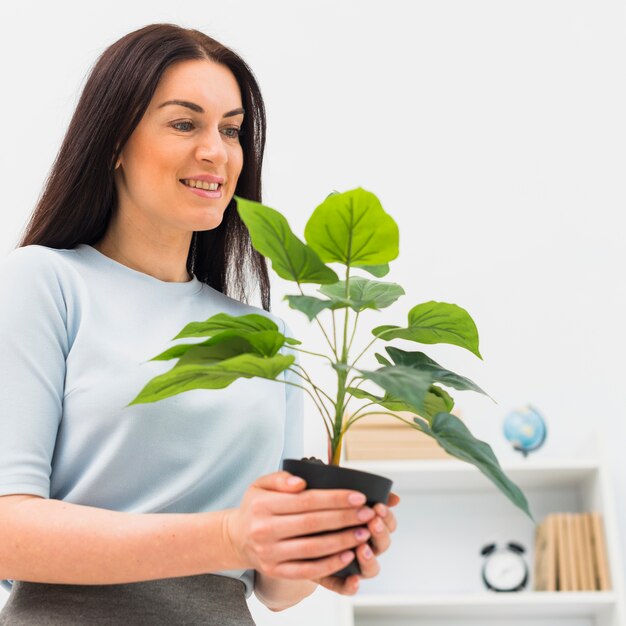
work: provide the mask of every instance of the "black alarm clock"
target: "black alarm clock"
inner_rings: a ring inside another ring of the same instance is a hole
[[[519,544],[510,541],[506,546],[498,547],[494,544],[488,544],[480,552],[486,558],[482,568],[482,579],[488,589],[498,592],[510,592],[521,591],[527,585],[529,576],[529,568],[523,556],[525,549]]]

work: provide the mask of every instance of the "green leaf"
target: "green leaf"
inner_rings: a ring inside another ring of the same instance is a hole
[[[315,209],[306,225],[304,235],[309,246],[315,250],[323,262],[338,262],[351,266],[362,266],[369,267],[387,263],[398,256],[399,236],[397,224],[383,209],[379,200],[374,194],[359,187],[343,193],[330,195]]]
[[[385,349],[396,365],[402,365],[414,368],[416,370],[428,372],[432,375],[433,381],[458,390],[471,390],[485,395],[489,395],[469,379],[448,370],[442,367],[422,352],[409,352],[390,346]]]
[[[389,266],[386,262],[385,264],[375,265],[369,266],[365,265],[361,265],[360,268],[379,278],[384,276],[388,274],[389,270]]]
[[[324,264],[315,251],[300,240],[293,234],[285,217],[277,211],[260,203],[234,196],[237,202],[237,209],[239,214],[249,231],[254,249],[271,260],[272,268],[280,277],[300,283],[315,283],[320,284],[337,282],[338,278],[335,272]]]
[[[485,476],[491,480],[510,501],[522,510],[535,522],[534,518],[530,512],[528,503],[522,491],[503,472],[495,455],[488,444],[475,438],[461,420],[457,417],[448,413],[440,413],[435,415],[429,426],[421,420],[415,419],[418,430],[435,438],[444,450],[453,456],[476,466]]]
[[[387,358],[382,355],[378,353],[374,353],[376,354],[374,355],[376,359],[380,364],[388,366],[392,366],[392,364]]]
[[[329,300],[323,300],[315,297],[303,295],[287,295],[283,298],[288,301],[289,306],[304,313],[311,322],[322,310],[333,308],[334,303]]]
[[[188,361],[183,365],[176,366],[169,371],[150,380],[132,402],[126,406],[159,401],[186,391],[198,389],[214,389],[225,388],[235,380],[242,377],[246,378],[259,377],[269,379],[274,379],[294,362],[295,356],[278,354],[269,358],[251,354],[241,354],[232,358],[220,361],[214,364],[205,365],[204,356],[200,351],[194,353],[190,351],[184,357]]]
[[[444,412],[449,413],[454,407],[454,400],[446,391],[432,384],[425,399],[424,406],[424,416],[431,420],[437,413]]]
[[[417,371],[412,368],[403,366],[392,366],[390,367],[383,367],[375,371],[367,371],[359,370],[360,374],[365,378],[373,381],[395,399],[405,402],[414,411],[421,414],[424,409],[424,399],[433,380],[429,373]]]
[[[478,333],[475,323],[467,311],[454,304],[431,301],[414,306],[409,312],[407,329],[389,325],[380,326],[371,330],[374,335],[386,341],[396,338],[406,339],[420,343],[429,344],[445,343],[463,347],[482,359],[478,345]]]
[[[424,409],[418,413],[429,419],[437,413],[444,411],[451,411],[454,406],[454,402],[447,392],[433,385],[431,385],[424,399]],[[397,398],[386,392],[383,397],[377,396],[364,390],[359,388],[350,387],[345,390],[355,397],[361,399],[367,399],[383,407],[392,411],[407,411],[413,413],[417,411],[409,404]]]
[[[349,279],[349,297],[345,298],[346,286],[346,281],[342,280],[332,284],[322,286],[318,291],[329,298],[335,303],[344,307],[348,306],[356,312],[360,312],[367,308],[376,309],[383,309],[394,303],[399,297],[405,293],[402,287],[395,283],[390,283],[371,280],[356,276]]]
[[[187,324],[179,334],[172,339],[174,340],[182,338],[212,336],[223,331],[238,331],[237,334],[242,335],[248,332],[271,330],[278,331],[278,326],[268,317],[257,314],[250,314],[239,316],[234,316],[224,313],[219,313],[202,322],[194,322]]]

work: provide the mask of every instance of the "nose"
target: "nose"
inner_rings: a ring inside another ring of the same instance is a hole
[[[208,129],[207,131],[199,135],[199,140],[196,149],[196,158],[199,160],[207,160],[213,163],[225,163],[229,157],[221,134],[218,129]]]

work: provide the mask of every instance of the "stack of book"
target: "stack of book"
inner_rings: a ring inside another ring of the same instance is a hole
[[[386,414],[366,415],[353,423],[348,430],[344,438],[345,460],[430,459],[449,459],[453,458],[440,447],[436,440],[399,420]],[[395,413],[411,423],[414,415],[408,412],[399,411]]]
[[[601,513],[555,513],[548,515],[536,529],[535,540],[534,591],[610,591],[610,584],[605,539]]]

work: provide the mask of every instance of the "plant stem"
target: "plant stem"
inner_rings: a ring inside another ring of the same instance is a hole
[[[347,421],[344,427],[344,432],[356,421],[358,421],[359,417],[357,417],[360,411],[370,406],[376,405],[377,403],[372,401],[372,402],[367,403],[359,408]]]
[[[348,348],[348,352],[351,349],[355,334],[360,313],[361,312],[357,310],[353,329]]]
[[[335,346],[332,344],[321,323],[317,317],[314,317],[315,320],[320,328],[336,359],[338,358]],[[299,282],[297,284],[300,291],[301,295],[305,295]]]
[[[376,337],[365,347],[365,348],[358,356],[353,362],[351,366],[350,367],[351,370],[357,362],[376,340],[380,338]]]
[[[319,353],[309,351],[299,348],[293,346],[289,346],[289,349],[308,354],[321,357],[328,360],[331,364],[335,362],[331,359],[331,358],[326,355]]]
[[[362,418],[369,415],[388,415],[396,418],[410,426],[415,427],[415,422],[409,421],[402,417],[396,414],[383,411],[384,412],[371,412],[365,413],[361,415],[356,419],[351,422],[357,421]],[[376,404],[375,402],[371,404]]]
[[[329,439],[331,438],[331,431],[327,422],[327,418],[320,409],[317,403],[315,397],[311,393],[305,386],[290,382],[286,381],[279,381],[275,379],[269,379],[278,382],[300,388],[307,392],[313,401],[316,407],[322,416],[322,417]]]
[[[342,424],[345,411],[346,381],[349,369],[341,368],[336,368],[338,380],[337,391],[337,399],[335,403],[335,418],[333,426],[333,435],[330,442],[330,453],[329,464],[338,465],[340,461],[343,433]],[[348,364],[349,348],[347,339],[349,318],[349,307],[346,306],[342,347],[341,352],[341,358],[337,363],[345,366]],[[348,262],[346,270],[345,288],[346,298],[348,300],[349,290],[350,266]],[[348,251],[348,259],[350,255],[350,251]]]
[[[333,338],[335,349],[335,356],[336,354],[336,347],[337,343],[336,332],[335,313],[335,309],[331,309],[332,318],[333,332]]]
[[[319,398],[319,393],[323,394],[333,405],[334,403],[333,399],[321,389],[321,388],[314,384],[310,376],[306,371],[301,365],[297,363],[291,364],[300,368],[304,374],[304,376],[294,371],[294,373],[298,374],[303,378],[312,386]],[[327,412],[329,419],[331,418],[330,414],[326,408],[324,404],[323,405]],[[320,397],[320,402],[324,403],[323,402]]]

